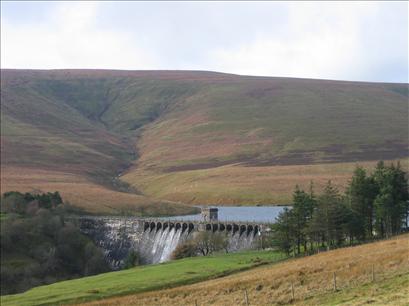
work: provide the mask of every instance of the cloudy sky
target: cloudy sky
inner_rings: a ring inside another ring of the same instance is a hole
[[[69,68],[140,69],[169,69],[208,70],[250,75],[279,76],[369,81],[408,82],[408,2],[303,2],[299,3],[283,2],[71,2],[11,2],[1,1],[1,68],[21,68],[44,69]]]

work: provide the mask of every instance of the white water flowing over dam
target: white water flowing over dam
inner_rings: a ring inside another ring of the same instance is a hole
[[[147,230],[143,233],[138,249],[141,256],[145,258],[149,258],[151,263],[158,263],[170,260],[173,252],[179,244],[187,240],[189,235],[187,231],[183,232],[174,228],[168,228],[164,230],[154,231]]]
[[[197,233],[197,231],[191,231],[173,228],[168,227],[165,229],[154,230],[149,229],[145,230],[141,238],[138,249],[142,257],[149,258],[149,262],[156,263],[164,262],[170,260],[173,252],[179,244],[181,244],[194,237]],[[226,237],[228,241],[228,245],[227,249],[230,251],[235,251],[255,248],[253,243],[256,238],[255,235],[258,233],[253,230],[250,232],[242,232],[238,231],[232,234],[226,233]]]
[[[177,246],[195,237],[201,231],[208,231],[212,233],[216,232],[225,234],[228,242],[228,251],[232,252],[240,250],[251,249],[255,247],[260,226],[255,224],[241,223],[236,223],[184,221],[164,221],[159,219],[151,220],[147,220],[125,217],[83,217],[79,219],[82,232],[90,237],[97,245],[103,249],[106,257],[113,268],[120,268],[123,264],[128,255],[132,250],[138,253],[143,264],[148,264],[164,262],[170,260],[173,252]]]

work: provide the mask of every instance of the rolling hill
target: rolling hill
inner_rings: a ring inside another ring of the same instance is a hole
[[[408,158],[408,84],[370,83],[242,76],[212,72],[188,71],[32,70],[1,70],[1,125],[2,191],[18,189],[24,191],[59,189],[70,202],[91,212],[104,213],[142,212],[150,214],[159,208],[160,214],[190,212],[188,207],[173,202],[200,204],[287,203],[292,189],[297,183],[304,187],[313,179],[318,187],[330,177],[341,186],[345,183],[357,161],[370,169],[378,159],[391,160]]]

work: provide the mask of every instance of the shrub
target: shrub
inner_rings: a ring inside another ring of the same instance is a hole
[[[193,243],[189,242],[191,243],[185,243],[178,246],[176,248],[173,252],[171,258],[174,259],[180,259],[184,258],[197,256],[198,251],[196,247]]]
[[[124,262],[124,268],[127,269],[137,266],[140,264],[140,257],[138,253],[134,250],[131,250],[128,255]]]

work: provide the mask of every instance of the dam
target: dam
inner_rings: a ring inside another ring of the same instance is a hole
[[[240,236],[244,233],[256,235],[262,229],[262,225],[258,223],[247,222],[241,223],[233,222],[211,221],[189,221],[179,220],[181,221],[173,220],[164,221],[162,220],[149,219],[147,220],[142,220],[143,226],[144,231],[151,230],[166,230],[167,228],[179,230],[183,233],[183,232],[200,231],[223,232],[233,235],[238,232]]]
[[[221,233],[225,235],[228,242],[228,251],[232,252],[236,251],[256,248],[259,236],[264,229],[268,228],[268,224],[254,222],[224,221],[220,221],[214,218],[193,221],[156,218],[149,218],[145,219],[130,217],[97,217],[93,216],[87,217],[79,217],[78,220],[81,231],[92,239],[96,245],[103,249],[105,256],[113,269],[119,269],[124,262],[128,255],[132,250],[138,253],[143,264],[148,264],[164,262],[170,260],[173,252],[177,246],[195,237],[200,231],[207,231],[213,233]]]

